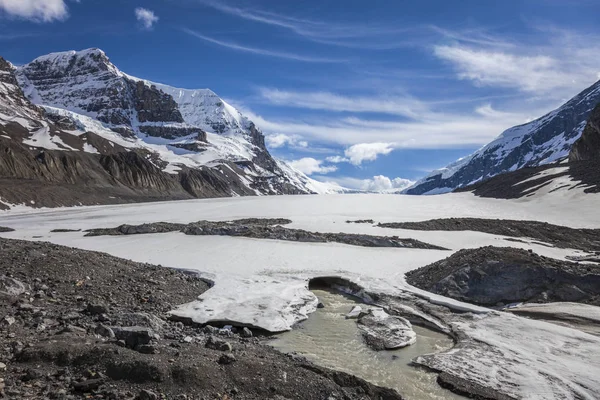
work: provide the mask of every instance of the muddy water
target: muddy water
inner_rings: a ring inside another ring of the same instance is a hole
[[[415,344],[399,350],[375,352],[365,345],[357,328],[355,320],[346,320],[345,316],[353,306],[361,303],[349,297],[325,290],[313,290],[325,307],[312,314],[308,320],[301,323],[292,331],[277,336],[270,344],[279,350],[286,353],[295,352],[320,365],[349,373],[381,386],[394,388],[408,400],[464,399],[464,398],[442,388],[436,382],[436,374],[410,365],[410,360],[419,355],[442,351],[453,347],[453,341],[446,335],[418,326],[413,327],[418,336]]]

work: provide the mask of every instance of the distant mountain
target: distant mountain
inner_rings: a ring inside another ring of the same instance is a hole
[[[535,167],[545,165],[567,157],[573,145],[581,135],[592,110],[600,101],[600,81],[579,94],[559,108],[534,121],[508,129],[493,141],[469,156],[460,159],[444,168],[434,171],[426,177],[418,181],[404,192],[408,194],[435,194],[449,192],[459,188],[474,184],[506,172],[514,171],[527,167]]]
[[[96,171],[103,178],[92,183],[101,187],[118,186],[120,195],[113,193],[114,202],[177,198],[256,195],[323,193],[338,191],[334,187],[315,181],[281,161],[274,159],[267,150],[262,132],[255,124],[208,89],[194,90],[179,89],[133,77],[122,72],[112,64],[104,52],[98,49],[55,53],[40,57],[22,67],[15,67],[2,59],[0,65],[0,137],[5,153],[0,161],[0,179],[22,179],[25,171],[38,171],[26,179],[77,185],[83,190],[84,183],[72,177]],[[72,171],[52,172],[39,170],[39,156],[86,160],[88,172],[75,163]],[[29,198],[26,190],[17,191],[14,187],[11,193],[0,193],[5,202],[21,202]],[[60,205],[85,204],[108,201],[93,194],[88,201],[83,194]],[[11,158],[20,153],[21,171],[16,171]],[[129,170],[137,161],[143,164],[143,173]],[[167,186],[151,183],[160,176]],[[117,164],[106,161],[106,157],[121,158]],[[135,182],[123,178],[138,179],[146,173],[148,179]],[[59,203],[45,200],[47,205]],[[132,189],[132,194],[120,193]]]

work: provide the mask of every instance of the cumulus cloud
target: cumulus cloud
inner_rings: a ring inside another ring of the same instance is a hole
[[[354,165],[361,165],[365,161],[375,161],[379,155],[386,155],[393,151],[393,144],[389,143],[359,143],[351,146],[345,150],[345,155],[349,160],[350,163]]]
[[[19,18],[31,20],[37,22],[51,22],[57,20],[65,20],[68,16],[68,9],[64,0],[0,0],[0,10],[11,16]]]
[[[159,18],[153,11],[142,7],[135,8],[135,14],[136,18],[142,25],[146,29],[152,29],[155,23],[158,22]]]
[[[289,162],[292,167],[307,175],[311,175],[316,173],[323,174],[327,174],[333,172],[337,170],[337,166],[322,166],[323,160],[318,160],[310,157],[306,157],[298,160],[294,160]]]
[[[393,179],[383,175],[378,175],[368,179],[362,179],[350,177],[324,177],[317,176],[313,178],[323,181],[332,182],[346,188],[365,191],[378,192],[399,192],[411,186],[415,182],[410,180],[398,177]]]
[[[266,135],[265,138],[268,147],[272,148],[291,147],[297,147],[304,148],[308,147],[308,142],[301,140],[298,136],[282,134],[278,134]]]

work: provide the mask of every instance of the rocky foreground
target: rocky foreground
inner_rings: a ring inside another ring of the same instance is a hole
[[[221,329],[209,326],[196,327],[169,320],[168,313],[175,305],[191,301],[208,288],[207,284],[194,275],[158,266],[132,262],[101,253],[85,251],[52,244],[0,239],[0,302],[2,311],[0,315],[0,398],[67,399],[85,398],[108,399],[334,399],[402,399],[396,391],[377,387],[350,375],[321,368],[299,357],[283,355],[267,346],[249,329]]]

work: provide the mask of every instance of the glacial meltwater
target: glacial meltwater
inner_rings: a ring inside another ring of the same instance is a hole
[[[309,319],[299,324],[291,331],[279,335],[268,344],[287,354],[294,352],[305,357],[316,364],[352,374],[377,385],[396,389],[406,400],[425,400],[464,399],[464,398],[440,387],[436,381],[437,375],[424,369],[410,365],[411,360],[420,355],[443,351],[453,347],[453,340],[446,335],[420,326],[413,326],[417,336],[417,342],[405,348],[391,351],[374,351],[366,345],[357,327],[356,320],[346,319],[345,315],[356,305],[361,305],[364,310],[368,307],[353,298],[327,290],[312,290],[325,306],[310,315]]]

